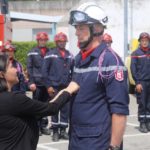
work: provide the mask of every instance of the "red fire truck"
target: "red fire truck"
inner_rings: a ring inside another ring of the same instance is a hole
[[[0,48],[1,48],[4,42],[7,41],[11,41],[12,37],[12,29],[10,17],[8,9],[8,4],[7,0],[0,0]]]

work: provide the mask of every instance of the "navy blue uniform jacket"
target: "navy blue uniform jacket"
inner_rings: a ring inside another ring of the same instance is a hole
[[[27,61],[27,68],[29,76],[29,84],[33,84],[34,83],[38,86],[44,86],[42,71],[43,64],[44,58],[42,55],[41,50],[40,52],[40,48],[36,47],[37,48],[33,48],[30,52],[29,50]],[[47,49],[47,53],[49,51],[48,47]]]
[[[137,50],[132,53],[131,58],[131,71],[134,81],[135,79],[136,84],[139,84],[141,80],[142,81],[145,81],[150,80],[150,50],[146,52],[145,52],[139,48]]]
[[[68,50],[65,50],[65,54],[64,59],[61,55],[58,49],[56,48],[52,49],[54,50],[49,51],[45,57],[44,58],[44,62],[43,66],[42,73],[44,77],[44,81],[47,88],[52,86],[53,87],[60,87],[58,86],[66,87],[68,85],[72,78],[73,67],[74,63],[73,56]]]
[[[69,150],[106,150],[110,144],[111,128],[111,115],[116,114],[129,115],[128,105],[129,101],[127,83],[127,71],[122,62],[120,58],[116,55],[119,62],[117,66],[117,61],[114,55],[108,49],[104,43],[103,43],[95,49],[85,60],[82,60],[80,52],[75,59],[75,65],[73,79],[76,82],[81,86],[72,104],[71,111],[70,135],[70,139]],[[99,59],[101,54],[105,49],[105,53],[106,52],[103,58],[101,68],[99,65]],[[98,74],[100,70],[103,75],[107,75],[113,72],[113,75],[108,79],[104,78]]]

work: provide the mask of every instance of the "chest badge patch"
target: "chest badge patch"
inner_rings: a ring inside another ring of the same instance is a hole
[[[124,77],[123,70],[117,70],[115,73],[115,79],[119,81],[123,81],[124,79]]]

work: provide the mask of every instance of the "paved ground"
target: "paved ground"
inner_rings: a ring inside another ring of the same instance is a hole
[[[139,125],[137,121],[137,106],[135,98],[132,96],[130,96],[130,116],[128,117],[128,121],[125,135],[124,136],[124,150],[150,150],[150,132],[145,134],[143,134],[138,131],[138,127]],[[55,143],[51,141],[51,136],[41,136],[39,141],[38,148],[37,150],[67,150],[68,142],[69,141],[63,141],[55,142]]]

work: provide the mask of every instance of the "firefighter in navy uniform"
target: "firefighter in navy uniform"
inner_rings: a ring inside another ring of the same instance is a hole
[[[80,88],[71,104],[70,132],[69,145],[69,150],[120,150],[120,146],[123,136],[126,124],[126,117],[129,113],[128,105],[129,101],[127,82],[127,71],[123,63],[118,55],[112,50],[107,46],[105,42],[102,42],[103,34],[108,19],[103,10],[96,4],[91,2],[88,2],[81,5],[78,9],[71,11],[70,15],[70,19],[69,23],[75,27],[76,33],[78,40],[79,46],[81,50],[75,59],[75,66],[74,70],[73,79],[80,87]]]
[[[49,38],[48,37],[47,33],[43,32],[40,32],[36,34],[37,45],[38,43],[37,47],[36,47],[29,51],[27,59],[27,69],[29,77],[29,88],[33,93],[33,98],[38,100],[42,102],[47,102],[49,97],[46,87],[44,85],[42,71],[42,69],[44,57],[49,51],[49,48],[46,47],[46,44]],[[42,118],[39,122],[39,135],[42,135],[42,133],[46,135],[50,135],[50,131],[49,130],[47,127],[48,123],[48,118],[46,117],[44,118]]]
[[[135,90],[137,98],[138,108],[138,121],[140,122],[140,126],[139,130],[142,132],[147,133],[149,130],[150,132],[150,37],[149,33],[144,32],[140,34],[139,39],[138,39],[140,44],[138,49],[132,53],[131,58],[131,72],[136,86]]]
[[[25,79],[23,72],[23,68],[21,64],[21,63],[18,62],[15,58],[15,53],[16,49],[15,46],[10,42],[12,41],[7,41],[6,43],[5,41],[3,48],[3,52],[8,54],[10,63],[11,63],[13,67],[15,67],[17,69],[17,73],[19,81],[19,82],[12,87],[12,91],[18,93],[16,92],[24,93],[26,92]]]
[[[56,34],[54,39],[56,44],[56,48],[55,48],[46,55],[44,59],[44,62],[42,74],[44,75],[45,84],[47,88],[47,90],[51,98],[52,98],[61,90],[67,87],[70,81],[71,81],[73,68],[73,57],[71,53],[65,48],[67,40],[67,36],[63,33],[61,32],[57,34]],[[67,134],[66,129],[68,126],[68,121],[69,115],[68,117],[69,111],[69,104],[66,104],[60,111],[60,116],[59,118],[59,114],[52,116],[52,123],[51,121],[53,133],[52,139],[53,141],[57,141],[60,139],[58,138],[64,139],[68,139],[68,132]]]

